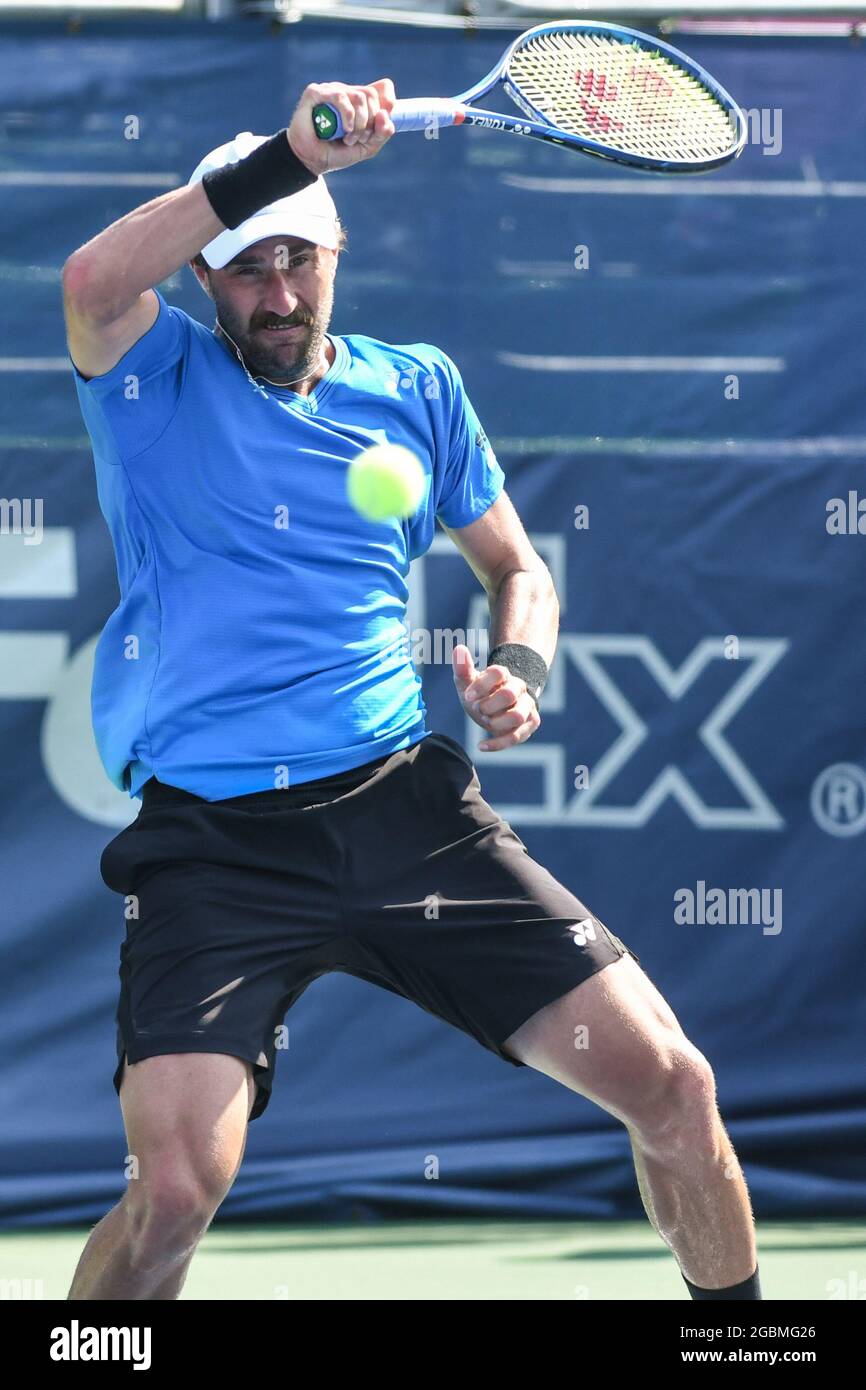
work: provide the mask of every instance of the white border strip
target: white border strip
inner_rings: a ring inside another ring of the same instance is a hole
[[[522,354],[504,351],[496,353],[496,360],[504,365],[528,371],[563,372],[718,372],[722,373],[781,372],[786,369],[785,359],[777,357],[730,357],[648,356],[570,356]]]
[[[74,171],[1,171],[0,176],[0,185],[9,186],[44,187],[69,186],[96,187],[174,187],[184,181],[174,172],[143,172],[139,173]]]
[[[866,458],[866,437],[848,436],[812,437],[785,439],[671,439],[667,438],[576,436],[553,435],[549,436],[490,436],[496,453],[517,455],[551,453],[593,456],[601,460],[608,456],[640,456],[670,458],[718,458],[748,456],[764,459],[821,458]],[[0,450],[51,452],[79,450],[90,451],[92,446],[88,436],[26,436],[0,435]]]
[[[688,195],[723,197],[789,197],[812,198],[836,197],[866,198],[866,182],[803,180],[750,180],[718,179],[714,182],[697,182],[707,175],[669,177],[646,174],[624,178],[613,177],[605,179],[544,177],[505,173],[500,175],[501,181],[508,186],[531,192],[556,194],[661,196]]]
[[[747,456],[762,459],[788,461],[794,458],[866,458],[866,437],[819,437],[784,439],[662,439],[567,436],[504,437],[490,437],[496,453],[516,455],[545,453],[576,454],[587,456],[644,456],[668,459],[676,458],[717,459]]]
[[[0,372],[36,372],[71,371],[71,364],[68,358],[62,357],[0,357]]]

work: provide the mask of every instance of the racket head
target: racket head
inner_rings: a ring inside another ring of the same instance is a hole
[[[499,79],[516,105],[534,122],[552,129],[584,152],[631,166],[662,172],[702,172],[726,163],[743,152],[747,134],[746,120],[735,100],[700,65],[673,46],[627,27],[590,21],[539,25],[517,36],[489,77],[459,98],[468,101]]]

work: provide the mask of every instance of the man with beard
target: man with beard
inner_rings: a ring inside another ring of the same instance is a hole
[[[322,174],[376,154],[392,135],[393,85],[385,79],[364,87],[320,83],[306,88],[288,129],[266,138],[244,132],[202,160],[187,185],[132,211],[73,254],[64,266],[64,306],[76,388],[94,449],[99,497],[114,543],[122,599],[100,635],[93,680],[93,723],[101,758],[116,787],[143,801],[137,819],[107,845],[100,864],[104,882],[125,897],[114,1079],[137,1172],[122,1200],[95,1226],[75,1273],[70,1299],[177,1299],[198,1242],[234,1182],[250,1124],[268,1105],[285,1015],[313,979],[341,970],[408,998],[515,1066],[529,1065],[595,1101],[627,1125],[647,1214],[677,1256],[693,1297],[759,1298],[753,1229],[745,1183],[716,1109],[712,1072],[626,946],[543,868],[483,798],[471,759],[454,739],[427,731],[419,681],[404,639],[410,562],[430,549],[438,518],[484,586],[490,602],[492,653],[482,672],[464,645],[452,653],[456,694],[492,752],[525,742],[540,726],[538,703],[556,647],[559,608],[551,579],[503,490],[504,476],[452,362],[439,348],[328,333],[342,232]],[[426,492],[411,518],[375,523],[353,512],[346,495],[346,469],[365,447],[388,442],[410,447],[425,467]],[[187,262],[214,303],[217,321],[210,331],[153,289]],[[347,136],[329,144],[316,140],[311,113],[324,100],[339,108]],[[577,1030],[587,1029],[592,1047],[575,1048]]]

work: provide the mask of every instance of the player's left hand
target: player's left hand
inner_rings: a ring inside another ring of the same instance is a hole
[[[476,670],[471,652],[464,644],[453,648],[452,661],[455,685],[464,711],[490,735],[477,746],[483,751],[497,751],[525,742],[540,726],[541,720],[536,704],[527,689],[526,682],[501,665],[489,666],[482,671]]]

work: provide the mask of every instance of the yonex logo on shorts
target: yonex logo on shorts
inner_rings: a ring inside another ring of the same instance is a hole
[[[581,946],[585,946],[588,941],[593,941],[597,940],[597,936],[594,923],[591,918],[587,917],[579,922],[568,927],[568,931],[572,933],[572,938],[575,945]]]

